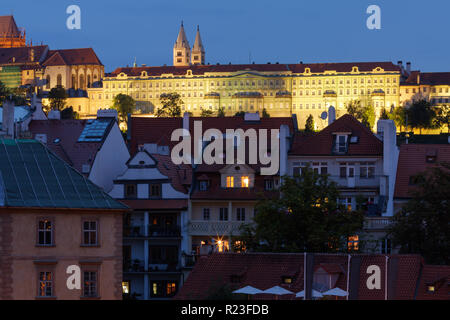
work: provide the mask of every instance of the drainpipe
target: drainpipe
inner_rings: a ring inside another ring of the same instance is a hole
[[[346,300],[349,300],[349,286],[350,272],[350,268],[351,256],[352,255],[348,254],[348,260],[347,277],[347,293],[348,293],[346,297]]]
[[[388,273],[388,263],[389,257],[387,256],[385,256],[385,300],[388,300],[388,279],[387,281]]]

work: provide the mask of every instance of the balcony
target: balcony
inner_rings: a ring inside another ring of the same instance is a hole
[[[123,269],[124,273],[135,273],[158,272],[179,272],[180,269],[178,265],[178,261],[172,261],[154,260],[149,262],[147,270],[145,268],[145,264],[143,260],[137,259],[130,260],[123,260]]]
[[[162,227],[150,225],[151,226],[147,226],[147,235],[145,232],[146,226],[124,226],[123,231],[123,238],[150,238],[154,237],[159,238],[177,238],[181,237],[181,231],[179,226],[170,226]]]
[[[151,237],[181,237],[181,231],[179,226],[172,226],[162,227],[148,226],[148,236]]]
[[[231,234],[236,235],[240,234],[239,227],[243,224],[249,222],[241,221],[243,222],[237,221],[191,221],[189,227],[189,235],[227,235]]]
[[[364,221],[364,229],[373,231],[376,230],[384,230],[389,227],[392,223],[392,218],[390,217],[366,217]]]
[[[359,188],[365,188],[363,187],[370,188],[379,188],[380,184],[380,176],[378,175],[373,175],[375,176],[367,177],[363,178],[365,177],[356,176],[350,177],[330,176],[330,179],[338,184],[339,187],[354,188],[358,187]]]

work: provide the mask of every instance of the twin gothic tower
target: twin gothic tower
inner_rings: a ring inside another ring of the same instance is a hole
[[[173,49],[173,66],[205,65],[205,50],[202,43],[200,35],[199,27],[197,25],[197,31],[194,44],[191,51],[184,29],[182,21],[178,36]]]

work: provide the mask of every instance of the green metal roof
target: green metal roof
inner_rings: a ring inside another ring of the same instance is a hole
[[[0,139],[0,206],[21,207],[66,208],[118,209],[128,209],[125,205],[115,200],[54,154],[42,144],[34,139],[22,140]]]

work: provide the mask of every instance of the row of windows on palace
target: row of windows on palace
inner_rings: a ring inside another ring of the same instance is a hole
[[[42,247],[53,247],[56,245],[54,232],[55,228],[55,224],[53,219],[44,218],[37,220],[37,228],[36,245]],[[98,297],[98,270],[94,267],[90,269],[83,267],[82,274],[82,297]],[[80,245],[86,247],[99,247],[98,235],[99,225],[97,220],[86,220],[82,222],[81,227],[82,237]],[[54,297],[57,295],[54,291],[54,270],[50,268],[46,270],[40,269],[38,272],[38,297]]]
[[[369,79],[361,78],[359,82],[356,78],[352,80],[348,79],[344,82],[342,79],[338,81],[334,79],[322,81],[323,80],[301,80],[297,81],[292,79],[292,86],[326,85],[333,85],[337,84],[341,85],[362,84],[381,84],[385,83],[390,84],[397,84],[397,77],[392,78],[386,78],[385,81],[381,78],[375,79]],[[248,80],[244,81],[224,81],[210,82],[210,87],[219,86],[223,86],[224,87],[228,85],[230,87],[234,85],[235,87],[252,86],[260,86],[283,87],[287,84],[285,80]],[[203,87],[203,81],[189,81],[187,82],[181,82],[181,87],[192,87]],[[153,88],[152,82],[142,82],[142,88],[149,88]],[[154,87],[157,88],[162,87],[166,87],[166,82],[156,82]],[[128,85],[129,88],[139,88],[139,82],[136,81]],[[127,86],[124,82],[121,86],[120,82],[117,87],[120,88],[126,88]],[[109,83],[105,79],[105,88],[109,89]],[[167,87],[172,87],[172,82],[167,82]],[[180,82],[176,82],[174,87],[180,87]],[[115,83],[111,83],[111,88],[115,88]]]
[[[80,75],[79,80],[79,86],[80,88],[84,88],[85,84],[84,75]],[[51,80],[51,76],[47,74],[46,79],[46,89],[51,89],[51,84],[50,86]],[[61,86],[63,85],[62,80],[62,75],[58,74],[56,78],[57,86]],[[74,74],[72,77],[72,88],[76,87],[78,83],[77,78]],[[90,88],[92,84],[91,77],[91,75],[87,75],[87,87]],[[98,81],[97,80],[97,75],[93,75],[94,82]]]
[[[450,92],[449,87],[444,88],[440,87],[438,91],[437,88],[431,88],[431,92],[434,93],[448,93]],[[419,88],[413,88],[411,89],[411,93],[416,93],[421,92],[427,93],[428,92],[428,88],[426,87],[423,87]],[[407,95],[408,94],[410,93],[410,89],[409,88],[405,88],[404,91]]]

